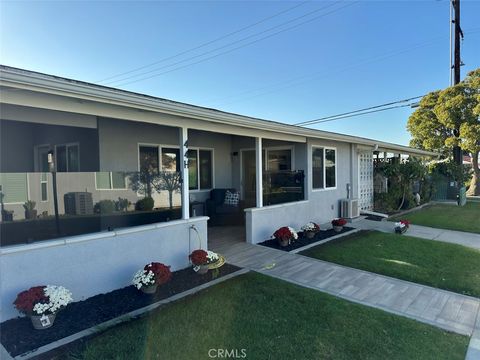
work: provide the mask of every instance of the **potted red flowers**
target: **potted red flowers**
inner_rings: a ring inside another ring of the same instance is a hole
[[[400,220],[400,222],[396,222],[395,225],[395,233],[402,234],[406,232],[408,230],[410,223],[408,220]]]
[[[224,257],[212,251],[208,250],[197,249],[192,252],[189,256],[189,260],[193,266],[193,270],[199,274],[203,275],[207,273],[209,269],[215,269],[221,267],[225,262]]]
[[[294,229],[290,227],[284,226],[286,227],[282,227],[275,231],[273,235],[277,240],[280,246],[285,247],[289,245],[298,239],[298,235]]]
[[[57,312],[73,301],[71,292],[62,286],[46,285],[48,286],[37,286],[29,289],[18,294],[14,304],[18,311],[29,316],[35,329],[45,329],[50,327],[53,325]]]
[[[170,270],[170,266],[167,266],[161,263],[153,262],[148,264],[142,269],[135,274],[132,282],[135,287],[143,292],[147,294],[151,294],[155,293],[159,285],[161,285],[169,281],[172,275]]]
[[[333,219],[331,223],[334,231],[337,232],[337,233],[342,231],[344,224],[345,226],[347,222],[345,219],[341,218]]]

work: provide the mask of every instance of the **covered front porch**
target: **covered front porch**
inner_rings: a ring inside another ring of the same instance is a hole
[[[207,129],[181,127],[149,122],[72,113],[13,105],[4,105],[0,121],[2,146],[0,181],[2,196],[2,246],[19,244],[160,222],[208,215],[212,226],[242,225],[245,234],[245,209],[305,200],[306,196],[305,173],[307,160],[305,138],[297,136],[270,134],[247,129],[226,128],[211,126]],[[220,201],[212,198],[213,194],[228,190],[238,196],[238,204],[225,204],[224,194]],[[269,137],[251,136],[255,134],[268,135]]]

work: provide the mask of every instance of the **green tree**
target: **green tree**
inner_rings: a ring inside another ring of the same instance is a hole
[[[454,86],[427,94],[420,102],[420,106],[409,118],[407,128],[412,135],[411,146],[423,149],[437,151],[447,158],[451,157],[451,151],[454,145],[460,146],[463,150],[472,154],[473,173],[468,192],[469,195],[480,195],[480,171],[478,167],[479,162],[480,142],[480,68],[469,73],[464,81]]]

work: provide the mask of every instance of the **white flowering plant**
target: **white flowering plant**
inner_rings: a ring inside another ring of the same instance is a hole
[[[302,226],[301,230],[305,232],[316,232],[320,231],[320,226],[317,224],[313,222],[310,222]]]
[[[63,286],[47,285],[45,286],[37,286],[29,289],[18,294],[14,304],[17,309],[21,312],[28,315],[44,316],[54,314],[66,306],[73,301],[72,293]]]
[[[153,262],[148,264],[142,269],[136,272],[133,278],[132,282],[135,287],[140,290],[143,286],[147,286],[160,285],[165,283],[169,281],[172,275],[169,267],[161,263]]]

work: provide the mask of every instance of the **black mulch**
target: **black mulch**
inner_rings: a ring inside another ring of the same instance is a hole
[[[385,217],[374,215],[370,215],[365,218],[367,220],[378,221],[382,221],[386,218]]]
[[[136,289],[133,285],[104,294],[97,295],[82,301],[72,303],[58,313],[54,324],[51,328],[40,330],[34,330],[29,317],[21,317],[5,321],[0,324],[0,339],[2,344],[12,356],[17,356],[101,323],[167,298],[213,280],[213,272],[211,271],[204,275],[197,274],[190,268],[173,272],[171,281],[159,287],[155,294],[147,295]],[[241,269],[228,263],[219,268],[218,277],[224,276]]]
[[[309,239],[303,235],[303,231],[298,233],[299,237],[296,241],[285,247],[281,247],[276,239],[270,239],[258,244],[264,246],[280,250],[286,251],[288,252],[319,241],[327,239],[336,235],[341,234],[355,229],[353,228],[344,226],[341,232],[336,232],[332,229],[326,230],[322,230],[317,233],[313,239]]]

